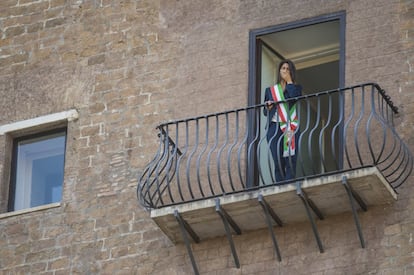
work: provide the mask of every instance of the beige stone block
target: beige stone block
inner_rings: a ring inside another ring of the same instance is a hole
[[[100,125],[92,125],[90,126],[85,126],[81,127],[80,131],[81,137],[92,136],[99,135],[101,127]]]
[[[24,33],[25,31],[25,27],[23,26],[13,26],[5,29],[4,32],[7,38],[8,37],[12,37],[20,35]]]
[[[69,257],[64,257],[62,258],[54,259],[48,263],[48,270],[57,270],[67,268],[69,267],[70,261]]]
[[[46,271],[47,265],[47,263],[43,262],[39,262],[41,263],[36,263],[30,266],[30,273],[40,273]]]
[[[105,59],[105,55],[101,54],[101,55],[94,56],[89,58],[88,61],[88,65],[94,65],[104,63]]]
[[[399,224],[394,224],[396,225],[391,225],[386,227],[384,230],[384,234],[387,235],[393,235],[401,233],[401,225]]]

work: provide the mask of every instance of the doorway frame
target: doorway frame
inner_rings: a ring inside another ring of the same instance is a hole
[[[346,11],[338,11],[340,12],[333,13],[281,24],[252,30],[249,33],[249,43],[248,94],[248,106],[260,104],[260,98],[261,84],[257,76],[261,73],[261,65],[260,50],[262,41],[258,37],[272,33],[284,31],[337,20],[339,21],[339,88],[343,88],[345,84],[345,41]],[[253,163],[256,165],[247,165],[246,176],[247,182],[246,187],[249,188],[256,187],[259,182],[259,177],[257,163],[257,154],[254,152],[248,156],[247,162],[251,164]],[[248,144],[253,141],[257,125],[256,118],[255,120],[253,112],[248,119],[253,123],[249,123],[248,136]],[[344,105],[343,99],[341,99],[341,109]],[[253,146],[255,151],[257,146]],[[341,138],[339,143],[342,143]]]

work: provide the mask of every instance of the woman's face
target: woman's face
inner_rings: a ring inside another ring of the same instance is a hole
[[[288,74],[290,77],[290,70],[289,65],[288,63],[284,63],[281,67],[280,70],[280,74],[285,81]]]

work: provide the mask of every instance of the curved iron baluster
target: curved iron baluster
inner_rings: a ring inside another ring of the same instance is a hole
[[[167,126],[167,131],[165,131],[161,128],[163,138],[164,142],[164,149],[162,157],[159,162],[160,166],[159,164],[154,172],[158,175],[162,175],[164,176],[160,177],[156,177],[155,180],[157,193],[155,191],[151,199],[155,199],[155,205],[158,205],[158,203],[164,204],[162,197],[163,195],[164,190],[170,185],[167,181],[166,186],[163,187],[163,183],[166,179],[166,175],[164,175],[164,171],[167,166],[168,162],[164,160],[169,159],[170,153],[170,143],[168,127]]]
[[[249,136],[249,124],[250,124],[249,120],[249,116],[247,115],[249,108],[244,109],[244,111],[246,115],[245,128],[245,134],[243,140],[240,144],[237,154],[238,173],[239,179],[243,188],[247,188],[246,187],[247,182],[243,181],[242,164],[241,153],[242,155],[242,150],[244,147],[247,148],[247,143]]]
[[[201,183],[200,169],[200,165],[201,159],[205,151],[206,151],[208,139],[208,132],[206,129],[206,140],[203,147],[198,155],[196,165],[196,173],[197,177],[198,189],[199,190],[202,197],[204,197],[204,193],[202,184]],[[199,129],[199,120],[197,120],[197,129]],[[207,128],[207,123],[206,126]]]
[[[163,128],[159,128],[161,132],[159,136],[162,142],[160,145],[163,149],[155,166],[155,167],[148,176],[147,181],[147,189],[148,199],[152,202],[150,203],[156,207],[157,207],[159,199],[159,197],[161,193],[160,186],[161,188],[160,180],[158,176],[160,174],[161,174],[165,167],[165,162],[163,161],[168,153],[169,146],[169,142],[168,139],[162,129]],[[151,195],[151,191],[154,185],[156,186],[155,189],[155,193],[154,191]],[[157,175],[151,179],[150,178],[153,174]],[[154,197],[155,199],[158,193],[158,197],[154,202]]]
[[[259,139],[260,131],[259,132],[259,127],[255,127],[254,137],[251,142],[248,146],[247,151],[247,157],[246,155],[247,163],[247,167],[252,167],[250,166],[255,164],[253,162],[252,164],[251,158],[255,156],[253,154],[255,145]],[[255,125],[259,125],[260,120],[259,122],[260,117],[257,114],[255,117]],[[254,183],[250,182],[252,183],[247,183],[247,187],[251,187],[254,186]]]
[[[180,168],[181,160],[183,159],[187,152],[188,148],[188,131],[187,133],[188,128],[187,126],[186,131],[186,136],[184,148],[181,155],[178,158],[176,164],[176,171],[177,169],[176,175],[176,179],[178,191],[182,202],[183,200],[184,202],[184,196],[182,188],[180,181]],[[177,125],[176,132],[177,139],[177,143],[178,145],[179,130],[178,123]],[[187,119],[184,123],[188,123]]]
[[[193,156],[197,150],[199,142],[199,120],[197,119],[194,121],[196,122],[195,133],[195,144],[192,150],[189,154],[187,161],[186,170],[187,183],[191,198],[194,199],[194,197],[191,186],[191,178],[190,174],[191,166],[191,161]]]
[[[235,189],[232,178],[231,169],[231,158],[232,154],[231,153],[233,149],[237,143],[239,134],[239,111],[236,111],[235,114],[236,118],[235,119],[235,134],[233,143],[229,146],[229,148],[227,152],[227,169],[230,185],[233,191],[235,191]]]
[[[302,138],[308,133],[310,126],[310,117],[311,119],[310,110],[310,101],[307,97],[306,102],[306,115],[307,119],[306,122],[306,126],[304,130],[302,131],[300,137],[299,135],[298,147],[298,151],[301,150]],[[302,170],[302,175],[305,176],[306,176],[306,172],[304,168],[303,161],[304,163],[304,157],[303,159],[301,152],[298,156],[297,163],[300,163],[300,166]]]
[[[363,162],[359,146],[358,139],[358,132],[359,126],[363,118],[364,113],[365,109],[365,86],[362,86],[361,97],[361,108],[359,113],[359,117],[357,119],[355,123],[354,130],[354,139],[357,155],[361,166],[364,166],[364,162]]]
[[[348,126],[351,122],[354,116],[355,110],[355,93],[354,88],[355,87],[351,88],[351,113],[345,123],[343,133],[344,148],[345,154],[349,168],[352,169],[353,167],[350,158],[350,154],[348,150],[347,133]]]
[[[139,179],[139,182],[137,190],[137,195],[139,203],[147,208],[155,208],[152,202],[153,201],[148,200],[149,197],[147,195],[149,192],[148,183],[154,171],[155,170],[151,169],[154,165],[158,164],[158,159],[160,154],[161,154],[163,142],[159,143],[158,149],[152,161],[147,165]]]
[[[411,174],[414,168],[414,161],[412,155],[411,157],[411,153],[407,147],[408,146],[404,146],[407,157],[408,155],[408,160],[406,165],[406,169],[401,172],[396,178],[396,180],[391,183],[397,182],[395,181],[399,179],[399,183],[393,186],[394,188],[395,189],[401,186]],[[404,177],[402,177],[400,176],[404,173],[402,172],[406,172]]]
[[[376,111],[375,104],[375,88],[373,85],[371,88],[371,110],[370,115],[367,122],[366,130],[366,134],[368,139],[368,143],[370,150],[371,156],[374,164],[377,165],[379,160],[381,157],[385,149],[386,143],[386,124]],[[381,128],[383,133],[382,144],[378,157],[375,157],[375,153],[372,146],[371,141],[370,129],[371,121],[373,117],[383,126]]]
[[[167,163],[167,167],[166,168],[167,172],[166,173],[167,185],[166,189],[168,190],[168,194],[171,202],[173,203],[175,202],[174,197],[172,193],[171,186],[171,182],[175,175],[177,170],[175,169],[177,163],[178,155],[181,155],[181,151],[179,150],[178,145],[174,143],[173,150],[171,155]],[[176,131],[175,130],[176,134],[175,140],[178,141],[178,134],[177,130]],[[172,171],[171,175],[170,172],[171,170],[173,170]],[[176,124],[176,129],[178,127]],[[174,168],[174,169],[170,169],[173,168]]]
[[[328,119],[325,123],[325,125],[324,126],[322,122],[322,128],[319,135],[319,144],[321,160],[324,170],[322,171],[326,171],[328,170],[326,165],[325,158],[325,154],[323,151],[324,147],[323,145],[325,136],[325,132],[329,125],[330,125],[332,116],[332,100],[331,93],[327,93],[329,101],[328,108]]]
[[[226,192],[224,189],[221,173],[221,155],[228,142],[229,128],[228,113],[225,113],[225,140],[222,146],[218,149],[217,156],[217,170],[219,183],[222,188],[223,192],[224,195]],[[233,190],[234,192],[234,187]]]
[[[317,97],[317,109],[316,111],[317,115],[315,123],[312,129],[310,130],[308,142],[308,149],[309,159],[311,160],[315,159],[314,158],[312,151],[312,144],[313,136],[317,129],[320,123],[320,97]],[[313,174],[317,174],[317,171],[314,166],[315,163],[313,161],[311,166]]]
[[[211,178],[210,167],[210,162],[211,156],[214,150],[216,149],[218,142],[219,131],[217,115],[216,118],[216,128],[214,144],[213,146],[210,150],[208,154],[206,164],[207,172],[207,176],[208,180],[212,193],[212,195],[216,195],[214,191],[212,182]]]
[[[376,159],[374,154],[371,142],[371,137],[369,136],[370,132],[370,127],[373,116],[373,112],[374,112],[372,105],[374,102],[372,98],[371,105],[371,110],[368,117],[365,129],[367,139],[369,150],[370,156],[371,154],[372,161],[375,165],[375,159]]]
[[[339,117],[337,122],[333,127],[333,129],[331,135],[331,149],[333,154],[333,158],[335,162],[336,171],[340,169],[340,162],[339,157],[336,152],[338,151],[335,147],[335,135],[338,130],[339,131],[339,127],[343,122],[344,116],[344,112],[343,107],[341,103],[343,102],[343,94],[342,90],[338,89],[337,91],[339,99]],[[338,132],[338,136],[340,137],[341,136],[339,132]],[[342,141],[337,141],[340,142]]]
[[[206,121],[206,127],[205,134],[206,132],[205,139],[205,143],[199,154],[198,159],[197,157],[196,168],[197,180],[199,188],[199,190],[203,198],[205,196],[203,190],[202,184],[201,184],[200,165],[201,159],[205,152],[207,148],[208,142],[208,117],[205,117]]]

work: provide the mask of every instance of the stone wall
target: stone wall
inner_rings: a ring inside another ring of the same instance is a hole
[[[414,87],[414,5],[412,1],[400,0],[339,1],[201,0],[1,0],[0,9],[0,125],[71,109],[78,109],[79,119],[68,124],[68,139],[63,196],[60,207],[18,215],[3,215],[0,221],[0,273],[69,274],[191,274],[193,270],[185,246],[172,244],[137,202],[136,193],[137,179],[156,151],[158,140],[154,128],[160,122],[246,106],[248,96],[248,46],[249,30],[266,27],[342,11],[346,11],[346,86],[368,81],[379,82],[401,111],[396,121],[397,131],[414,152],[414,100],[411,95]],[[414,217],[413,176],[399,189],[399,200],[393,205],[372,208],[360,215],[367,248],[361,249],[351,214],[334,217],[317,223],[326,253],[319,253],[309,223],[275,229],[282,252],[282,262],[277,262],[267,230],[252,232],[234,237],[241,264],[241,269],[235,268],[226,238],[218,238],[192,246],[201,274],[409,274],[414,272]],[[6,213],[10,168],[10,137],[2,135],[0,139],[0,212]]]

